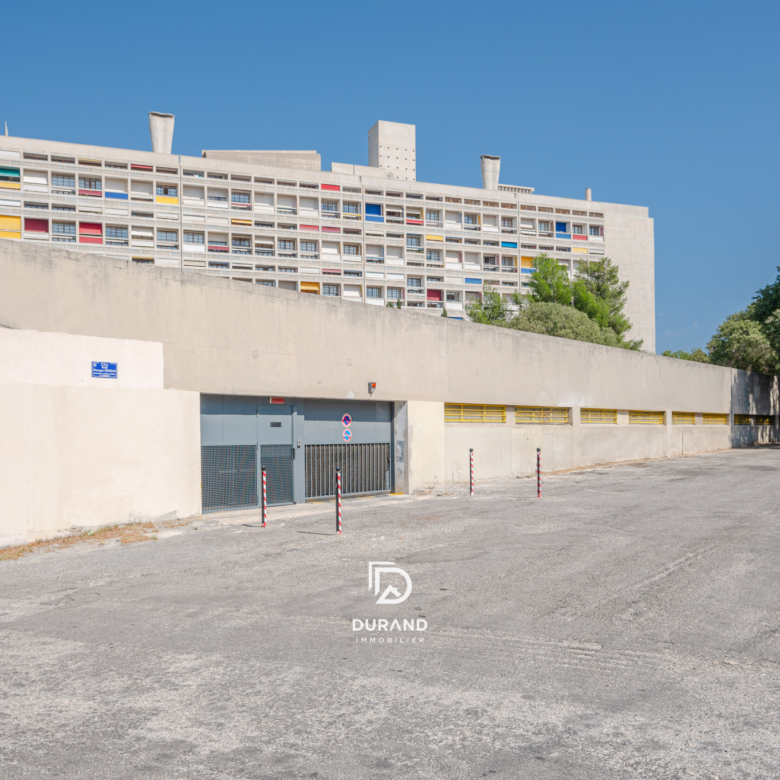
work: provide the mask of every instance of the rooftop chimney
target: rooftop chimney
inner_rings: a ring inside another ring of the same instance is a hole
[[[486,155],[482,155],[480,159],[481,161],[481,166],[483,189],[492,190],[497,190],[499,182],[500,163],[501,158],[497,156]]]
[[[171,154],[175,118],[173,114],[169,114],[156,112],[149,112],[149,120],[152,148],[153,153]]]
[[[585,195],[586,202],[587,201],[591,201],[591,188],[586,188]]]

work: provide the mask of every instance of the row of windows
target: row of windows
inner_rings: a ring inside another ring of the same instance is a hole
[[[453,404],[447,403],[445,407],[445,422],[506,422],[506,405]],[[549,407],[515,406],[515,423],[520,424],[569,424],[571,409],[564,407]],[[583,424],[618,424],[618,409],[581,408],[579,421]],[[665,413],[662,411],[628,410],[628,424],[665,425]],[[772,417],[735,415],[734,425],[774,425]],[[696,421],[696,413],[688,412],[672,412],[672,425],[694,425]],[[710,414],[706,413],[701,416],[704,425],[728,425],[729,414]]]

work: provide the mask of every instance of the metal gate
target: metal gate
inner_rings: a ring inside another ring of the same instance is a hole
[[[365,444],[343,444],[307,445],[305,449],[306,471],[306,498],[322,498],[335,496],[335,468],[340,465],[342,476],[342,494],[346,496],[384,492],[390,491],[390,445],[386,443],[367,443]]]
[[[290,445],[260,445],[261,466],[266,466],[267,490],[268,505],[284,504],[293,503],[293,451]]]
[[[257,445],[214,445],[201,447],[202,471],[202,508],[204,512],[250,507],[258,505],[257,478]]]

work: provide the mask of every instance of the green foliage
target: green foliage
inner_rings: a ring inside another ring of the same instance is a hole
[[[629,286],[629,282],[620,282],[617,266],[613,265],[611,260],[606,257],[600,260],[580,262],[575,287],[579,285],[584,286],[584,292],[580,294],[584,303],[578,305],[575,299],[575,307],[597,320],[602,327],[609,327],[621,338],[631,327],[631,323],[623,313],[626,302],[626,294]]]
[[[572,286],[567,269],[560,265],[558,261],[544,254],[539,254],[534,261],[534,271],[529,281],[529,296],[533,302],[555,303],[572,306]]]
[[[445,306],[443,308],[441,316],[445,318],[449,317]]]
[[[663,356],[696,362],[705,363],[710,363],[710,357],[705,351],[700,348],[696,348],[690,352],[679,350],[673,353],[671,350],[667,350],[662,353]]]
[[[509,327],[519,330],[609,346],[626,348],[626,344],[621,342],[618,336],[609,328],[603,328],[586,314],[571,307],[553,302],[535,302],[523,309],[509,322]]]
[[[495,288],[490,285],[486,285],[480,300],[467,304],[466,311],[469,319],[474,323],[504,326],[508,324],[511,313],[508,303]]]
[[[774,282],[758,291],[754,298],[753,302],[748,308],[748,312],[751,318],[762,324],[767,322],[770,317],[780,309],[780,267],[777,267],[778,275]]]
[[[728,317],[720,326],[708,345],[710,359],[713,364],[732,367],[767,374],[772,374],[778,371],[778,356],[760,323],[750,317],[753,312],[743,311]],[[776,320],[772,314],[772,325],[770,329],[775,333]]]
[[[396,302],[396,307],[397,309],[401,309],[402,307],[402,303],[400,299],[399,298]]]

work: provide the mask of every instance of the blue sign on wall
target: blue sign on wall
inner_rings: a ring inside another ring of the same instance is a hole
[[[91,365],[92,367],[92,378],[106,378],[117,379],[117,363],[92,361]]]

